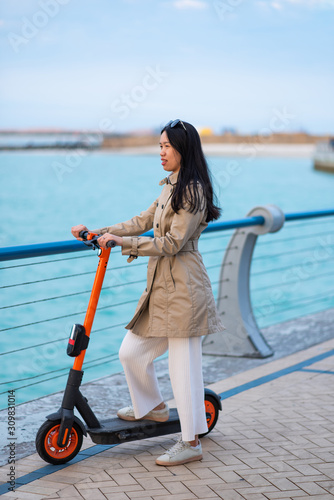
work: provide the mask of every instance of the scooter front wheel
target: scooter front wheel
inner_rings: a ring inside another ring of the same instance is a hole
[[[81,449],[83,438],[83,434],[79,425],[75,421],[73,424],[70,436],[67,445],[61,449],[57,444],[60,426],[60,420],[52,421],[47,420],[39,429],[36,436],[36,449],[41,458],[47,462],[54,465],[63,464],[74,458]]]

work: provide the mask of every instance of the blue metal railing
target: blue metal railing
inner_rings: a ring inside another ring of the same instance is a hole
[[[334,215],[333,213],[333,209],[328,209],[330,210],[320,210],[316,211],[304,212],[291,213],[285,214],[285,220],[288,221],[293,221],[307,219],[322,217],[325,217]]]
[[[12,260],[37,257],[48,255],[58,254],[81,251],[89,248],[80,241],[72,240],[66,241],[45,243],[10,247],[0,248],[0,261]],[[248,226],[264,224],[264,217],[250,217],[233,221],[210,223],[204,232],[213,232]],[[143,233],[143,236],[153,236],[153,230]]]
[[[67,241],[55,242],[27,245],[0,248],[0,261],[14,260],[19,259],[29,258],[80,251],[88,249],[82,242],[69,240]],[[247,227],[257,225],[263,225],[265,221],[261,215],[256,217],[250,217],[222,222],[210,223],[203,233],[216,232],[243,227]],[[285,214],[285,221],[293,221],[313,218],[330,216],[334,215],[334,209],[325,210]],[[153,236],[153,230],[143,234],[146,236]]]

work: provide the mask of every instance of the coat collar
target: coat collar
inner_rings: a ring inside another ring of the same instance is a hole
[[[163,179],[159,182],[159,185],[168,184],[174,185],[177,183],[178,177],[178,173],[180,172],[174,173],[176,172],[172,172],[169,176]]]

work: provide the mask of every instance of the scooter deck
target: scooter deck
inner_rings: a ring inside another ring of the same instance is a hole
[[[116,417],[105,420],[101,422],[101,427],[95,428],[86,428],[93,442],[97,444],[119,444],[126,442],[160,436],[173,433],[180,432],[180,424],[176,408],[171,408],[169,414],[169,419],[165,422],[157,422],[149,420],[126,421]]]

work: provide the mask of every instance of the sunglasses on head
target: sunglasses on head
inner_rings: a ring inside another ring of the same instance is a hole
[[[165,126],[165,128],[169,127],[170,126],[172,128],[179,124],[181,124],[185,131],[187,132],[186,128],[184,124],[180,119],[175,119],[177,120],[172,121],[174,120],[169,121]]]

